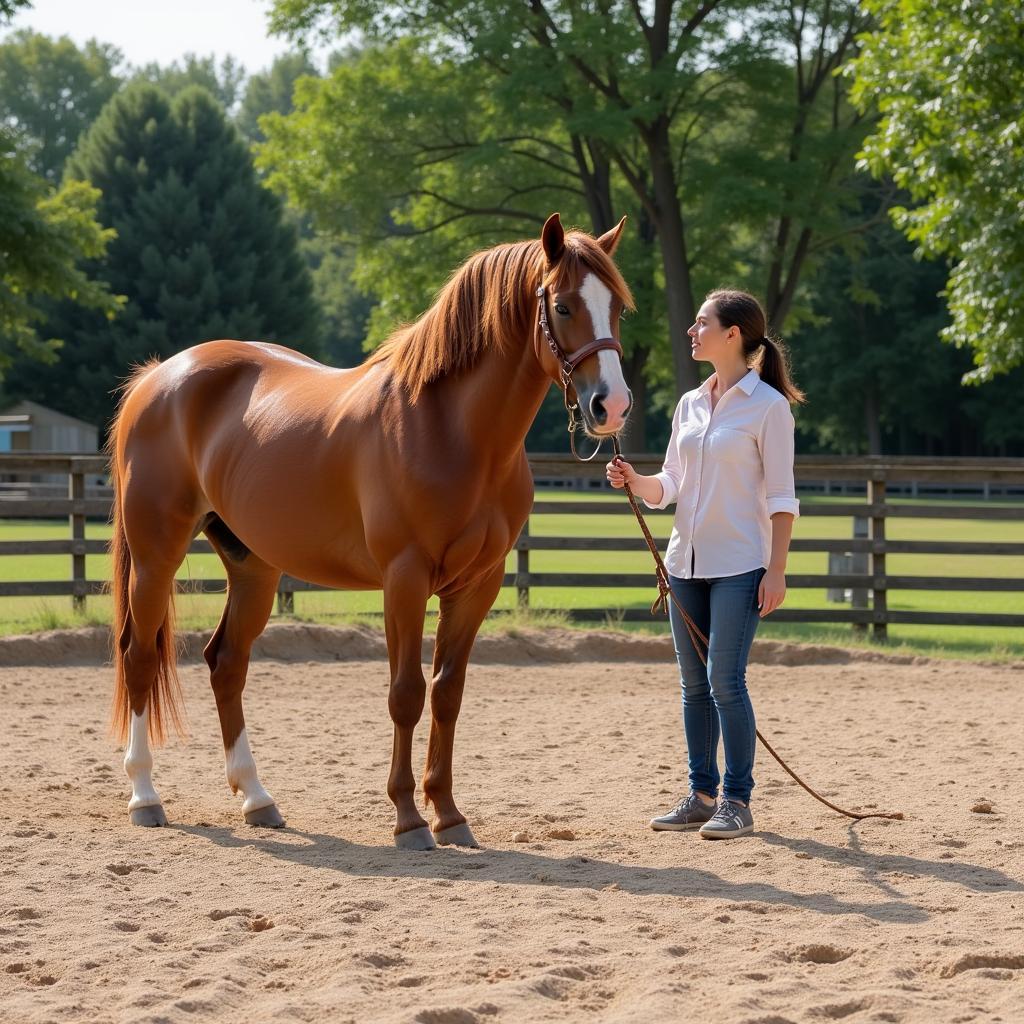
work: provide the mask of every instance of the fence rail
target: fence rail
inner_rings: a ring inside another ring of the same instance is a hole
[[[1024,505],[964,504],[887,500],[886,484],[904,482],[945,484],[951,487],[969,483],[1008,488],[1024,486],[1024,459],[835,458],[810,456],[796,459],[797,483],[852,481],[867,484],[865,501],[804,502],[802,515],[866,519],[867,537],[793,540],[791,551],[866,555],[868,571],[787,575],[787,585],[795,589],[848,589],[864,598],[849,608],[780,609],[772,615],[777,622],[848,623],[860,628],[871,626],[875,637],[885,637],[888,624],[910,623],[1024,627],[1024,614],[914,611],[889,609],[889,591],[1024,592],[1024,579],[1009,577],[888,575],[885,562],[888,554],[1024,555],[1024,543],[996,539],[985,541],[888,540],[885,522],[894,518],[976,519],[997,524],[1024,521]],[[80,611],[88,597],[104,592],[106,582],[86,579],[85,556],[105,553],[106,542],[84,538],[87,518],[109,518],[110,498],[85,498],[87,477],[104,476],[108,465],[102,456],[0,455],[0,475],[67,474],[67,498],[5,498],[0,501],[0,518],[69,517],[70,537],[66,540],[0,540],[0,555],[69,554],[69,580],[0,582],[0,596],[69,596]],[[517,571],[505,574],[504,586],[515,588],[519,605],[529,607],[531,590],[540,587],[646,587],[652,584],[652,573],[534,572],[530,564],[531,551],[592,551],[629,552],[647,550],[642,537],[579,537],[572,534],[571,516],[628,515],[632,511],[619,494],[593,501],[553,501],[542,492],[533,507],[533,514],[563,516],[568,520],[565,536],[533,536],[527,524],[515,545]],[[601,479],[603,465],[579,464],[562,455],[531,455],[534,476],[565,479]],[[278,611],[292,612],[295,593],[328,589],[285,575],[279,584]],[[227,589],[224,579],[178,580],[181,593],[219,593]],[[604,620],[610,612],[605,608],[570,609],[572,617],[585,621]],[[642,473],[660,469],[660,457],[642,455],[631,460]],[[624,621],[649,620],[647,609],[631,608],[617,614]],[[188,550],[195,555],[214,552],[207,540],[196,539]]]

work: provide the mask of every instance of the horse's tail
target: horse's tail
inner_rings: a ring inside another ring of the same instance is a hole
[[[113,491],[112,516],[112,535],[109,548],[112,567],[111,590],[113,606],[112,639],[112,657],[115,673],[110,729],[117,741],[123,743],[127,740],[131,716],[131,705],[124,664],[131,637],[130,590],[132,559],[124,527],[122,468],[117,455],[120,436],[124,429],[124,406],[138,382],[157,364],[155,360],[136,369],[124,386],[120,405],[109,435],[107,447]],[[154,742],[162,743],[166,736],[168,720],[180,737],[185,734],[181,685],[177,675],[174,620],[173,587],[169,594],[166,614],[156,636],[157,668],[155,681],[149,696],[149,735]]]

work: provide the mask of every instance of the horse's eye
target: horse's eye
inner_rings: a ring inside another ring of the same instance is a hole
[[[557,303],[555,307],[556,312],[560,315],[566,317],[570,316],[570,312],[567,306],[563,305],[565,304]]]

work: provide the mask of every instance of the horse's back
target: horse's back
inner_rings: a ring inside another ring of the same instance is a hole
[[[345,447],[360,451],[373,449],[377,425],[372,415],[349,415],[344,431],[338,432],[339,406],[374,406],[374,386],[358,387],[369,375],[364,369],[335,370],[281,346],[260,342],[211,341],[186,350],[142,373],[128,390],[118,423],[114,455],[120,466],[133,465],[126,486],[142,497],[139,504],[159,504],[161,517],[201,520],[212,510],[246,547],[270,564],[318,582],[320,563],[331,565],[330,578],[351,586],[377,586],[377,573],[365,552],[360,501],[351,464],[346,472]],[[363,447],[353,421],[362,422]]]

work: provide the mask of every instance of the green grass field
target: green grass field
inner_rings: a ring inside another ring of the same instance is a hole
[[[643,590],[601,587],[602,574],[652,571],[652,562],[647,552],[532,551],[529,558],[532,572],[585,572],[595,574],[594,587],[531,588],[532,615],[527,619],[515,612],[515,591],[502,590],[489,629],[504,628],[530,621],[540,624],[564,621],[564,610],[574,608],[604,608],[614,628],[666,630],[665,620],[652,620],[651,625],[616,625],[616,615],[624,608],[648,608],[655,594],[653,585]],[[956,627],[917,625],[889,625],[889,645],[944,656],[1014,659],[1024,656],[1024,631],[999,627]],[[85,617],[73,614],[70,598],[7,598],[0,598],[0,635],[109,621],[109,598],[89,598]],[[917,555],[889,555],[886,568],[891,575],[1024,577],[1024,557]],[[1024,522],[894,518],[886,521],[889,539],[1024,541]],[[889,608],[957,612],[1024,612],[1024,593],[994,593],[959,591],[889,591]],[[380,592],[297,593],[295,600],[296,618],[327,623],[346,622],[381,611]],[[633,516],[598,514],[579,516],[541,514],[530,517],[532,536],[629,537],[640,535]],[[70,555],[5,556],[0,562],[0,580],[67,580],[70,574]],[[760,637],[848,644],[872,643],[847,626],[767,622],[761,624]],[[178,622],[185,628],[207,628],[216,622],[224,599],[218,595],[185,595],[178,598]],[[69,536],[66,522],[4,520],[0,522],[0,540],[63,539]],[[794,536],[807,539],[851,536],[852,523],[846,518],[804,516],[797,521]],[[181,578],[223,578],[223,568],[215,555],[190,556],[178,571]],[[816,574],[828,572],[826,553],[793,553],[788,563],[790,573]],[[789,608],[827,607],[824,590],[790,589],[785,605]],[[546,501],[608,500],[607,496],[545,491],[538,497]],[[88,556],[86,573],[90,579],[106,579],[109,571],[106,556]],[[667,514],[651,514],[648,520],[655,537],[666,540],[672,524]],[[86,527],[89,539],[107,539],[109,526],[92,522]],[[515,569],[515,553],[508,558],[509,572]],[[805,498],[806,502],[849,499]],[[537,614],[536,609],[551,609],[552,614]]]

